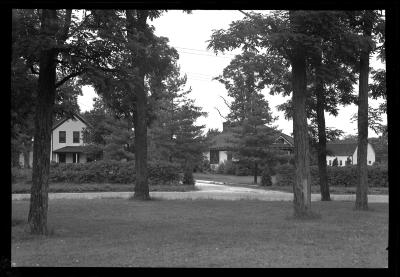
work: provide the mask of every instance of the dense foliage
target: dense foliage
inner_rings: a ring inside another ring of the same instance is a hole
[[[351,166],[343,166],[345,167],[334,166],[336,167],[330,166],[327,167],[328,179],[329,186],[334,186],[355,187],[357,183],[357,168],[356,164]],[[370,187],[388,187],[388,170],[387,166],[377,165],[368,166],[368,183]],[[292,186],[294,181],[295,171],[294,166],[290,165],[280,165],[275,168],[277,175],[277,181],[276,185],[281,186]],[[319,180],[318,170],[317,166],[312,166],[310,167],[312,182],[312,186],[318,186]]]
[[[135,166],[134,162],[124,162],[109,160],[100,161],[82,164],[52,164],[50,174],[50,181],[53,182],[89,183],[135,183],[136,178],[135,171]],[[164,163],[149,163],[148,173],[150,184],[170,184],[179,182],[181,179],[180,171],[178,166],[174,164]]]

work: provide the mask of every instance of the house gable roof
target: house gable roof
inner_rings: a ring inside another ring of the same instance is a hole
[[[208,148],[211,150],[229,150],[233,148],[234,146],[234,142],[232,141],[233,135],[232,131],[228,129],[215,136],[211,139],[211,146]],[[276,140],[280,138],[281,137],[288,142],[288,144],[284,144],[278,143],[273,145],[273,147],[293,147],[294,142],[293,138],[283,133],[279,133],[279,134],[276,138]]]
[[[328,152],[327,155],[332,156],[352,156],[354,153],[357,147],[357,143],[353,142],[333,142],[331,143],[327,143],[326,148]]]
[[[52,131],[61,125],[68,120],[72,118],[70,117],[64,117],[53,124]],[[85,125],[90,126],[88,123],[81,115],[75,113],[74,112],[73,117],[75,117],[75,119],[79,120],[85,124]]]
[[[277,140],[282,137],[290,146],[294,146],[294,139],[291,137],[283,133],[281,133],[277,139],[275,140]]]

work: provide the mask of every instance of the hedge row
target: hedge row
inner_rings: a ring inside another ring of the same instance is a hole
[[[357,168],[356,164],[351,166],[339,167],[334,167],[328,166],[327,169],[328,181],[328,185],[333,186],[355,187],[357,183]],[[377,165],[372,166],[368,166],[368,183],[370,187],[388,187],[388,171],[387,166]],[[277,175],[277,181],[276,185],[281,186],[292,186],[294,181],[295,173],[295,169],[293,165],[280,165],[275,168]],[[312,185],[319,186],[319,177],[318,166],[310,166],[310,169]]]
[[[50,181],[53,182],[88,183],[134,183],[136,178],[134,162],[108,161],[103,160],[94,162],[78,164],[68,164],[52,163],[50,171]],[[180,182],[181,177],[179,165],[167,163],[148,163],[148,176],[150,184],[167,184]]]

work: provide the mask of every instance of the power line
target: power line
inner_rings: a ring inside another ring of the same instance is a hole
[[[190,50],[197,51],[207,53],[209,54],[210,52],[205,50],[197,49],[190,48],[180,47],[174,47],[177,48],[181,49]],[[224,56],[228,56],[235,57],[235,55],[233,54],[223,54]]]
[[[187,54],[201,56],[206,56],[215,58],[230,59],[232,58],[230,57],[215,56],[208,54],[193,53],[187,52],[180,50],[179,52],[183,54]]]

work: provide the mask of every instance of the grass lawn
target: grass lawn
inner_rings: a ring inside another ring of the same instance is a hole
[[[287,202],[195,200],[167,201],[169,200],[137,201],[118,199],[98,199],[96,200],[50,200],[48,221],[52,234],[48,237],[33,237],[28,234],[26,221],[30,201],[12,201],[12,262],[16,266],[87,266],[126,267],[130,266],[149,267],[387,267],[388,255],[386,250],[388,239],[388,204],[369,204],[371,211],[353,211],[353,202],[315,202],[312,209],[319,212],[322,218],[303,221],[291,218],[293,203]]]
[[[100,192],[111,191],[115,192],[124,191],[134,191],[134,184],[121,184],[99,183],[76,184],[72,183],[49,183],[49,192]],[[179,192],[196,190],[195,186],[187,185],[181,185],[150,185],[149,187],[150,191],[175,191]],[[12,183],[12,193],[30,193],[31,183],[27,182]]]
[[[219,174],[203,173],[194,173],[194,178],[197,180],[206,180],[213,181],[222,182],[228,185],[234,186],[238,186],[254,188],[258,188],[268,190],[273,190],[287,192],[293,192],[292,186],[279,186],[275,185],[264,187],[259,185],[255,185],[253,182],[254,176],[240,176]],[[355,194],[356,188],[354,187],[330,186],[330,193],[335,194]],[[373,194],[388,195],[388,188],[382,187],[369,187],[368,192],[369,194]],[[320,186],[311,186],[311,193],[320,193]],[[261,182],[261,176],[258,177],[258,182]]]

